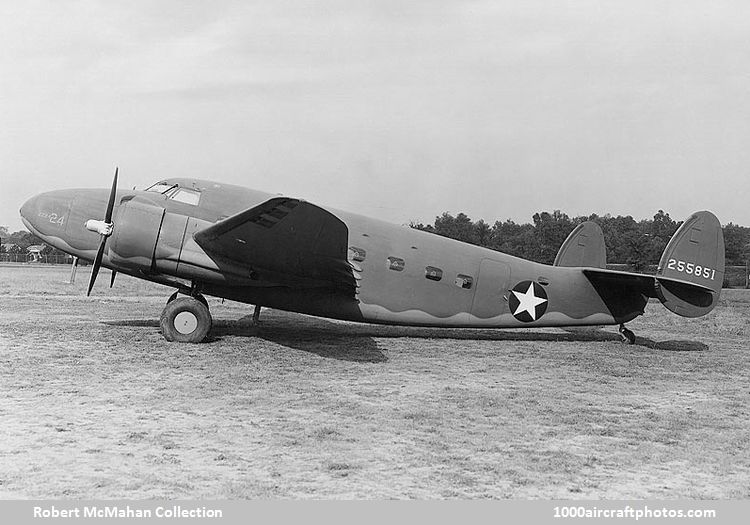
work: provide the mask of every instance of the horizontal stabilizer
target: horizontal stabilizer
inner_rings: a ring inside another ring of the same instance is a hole
[[[576,227],[568,236],[561,246],[554,261],[553,266],[606,268],[606,248],[603,233],[599,225],[592,221],[586,221]]]
[[[329,212],[317,206],[297,199],[277,197],[237,214],[195,233],[193,237],[209,256],[219,256],[245,267],[254,272],[265,271],[273,275],[284,276],[314,286],[329,285],[338,289],[345,289],[353,295],[356,284],[347,258],[348,228],[342,221]]]
[[[630,312],[644,309],[648,298],[661,298],[660,293],[667,291],[679,297],[684,304],[681,311],[670,310],[680,315],[692,317],[684,314],[689,305],[694,308],[704,309],[714,304],[714,291],[708,287],[683,280],[605,269],[586,268],[582,271],[597,291],[615,318],[620,322],[627,322],[626,315]]]

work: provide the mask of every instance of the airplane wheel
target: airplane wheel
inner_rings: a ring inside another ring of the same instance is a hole
[[[199,343],[204,340],[211,328],[212,322],[210,313],[207,306],[198,299],[190,297],[183,297],[172,300],[165,306],[160,319],[161,332],[167,341]]]
[[[624,325],[621,325],[619,329],[622,339],[623,337],[623,342],[627,342],[629,344],[634,344],[636,340],[635,334],[631,330],[627,329]]]

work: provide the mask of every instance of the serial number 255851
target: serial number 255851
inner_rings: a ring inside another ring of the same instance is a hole
[[[673,270],[691,275],[702,277],[706,279],[714,280],[715,276],[716,270],[691,263],[687,263],[683,261],[674,259],[669,259],[667,268]]]

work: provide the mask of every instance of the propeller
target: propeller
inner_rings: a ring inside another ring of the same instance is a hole
[[[86,222],[86,228],[100,234],[101,238],[98,250],[94,261],[91,275],[88,286],[87,295],[89,297],[100,268],[107,239],[113,232],[112,214],[116,195],[118,175],[119,168],[116,167],[115,173],[110,193],[105,215],[104,221],[90,220]],[[114,283],[114,271],[113,273],[111,285]]]

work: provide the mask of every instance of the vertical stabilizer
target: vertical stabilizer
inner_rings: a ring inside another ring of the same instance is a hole
[[[569,235],[563,243],[560,248],[553,264],[556,266],[573,267],[581,267],[606,268],[606,248],[603,233],[599,225],[591,221],[586,221],[575,228]]]
[[[690,216],[674,234],[662,255],[656,275],[656,287],[657,295],[663,304],[673,312],[686,317],[696,317],[704,315],[711,311],[718,300],[723,282],[725,267],[725,252],[722,228],[716,216],[707,211],[699,211]]]

